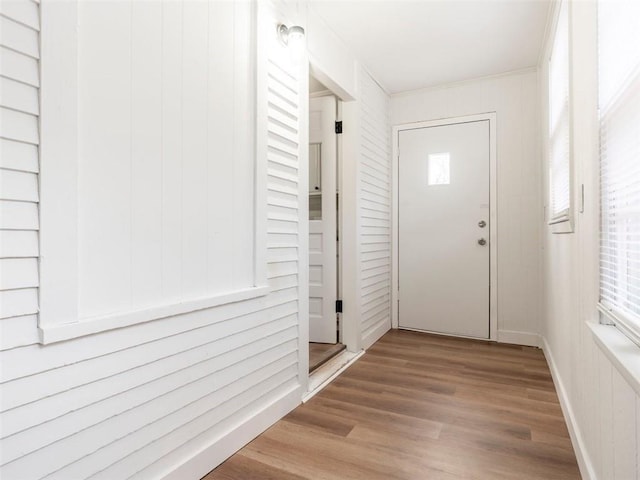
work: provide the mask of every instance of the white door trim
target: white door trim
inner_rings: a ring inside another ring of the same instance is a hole
[[[348,127],[343,134],[337,136],[337,153],[338,187],[340,198],[338,217],[340,236],[338,245],[339,251],[339,284],[338,288],[341,299],[348,305],[340,316],[341,342],[345,345],[348,352],[361,352],[361,335],[358,311],[359,289],[358,278],[358,235],[354,227],[357,223],[357,162],[343,162],[343,158],[357,158],[355,150],[358,138],[357,111],[357,103],[331,76],[325,73],[312,56],[308,55],[301,65],[300,90],[301,105],[300,110],[300,181],[299,204],[300,212],[299,221],[307,226],[306,233],[300,228],[300,258],[308,258],[309,251],[308,232],[309,213],[308,208],[308,154],[309,104],[308,77],[310,71],[328,87],[337,100],[337,121],[346,120]],[[299,271],[304,277],[299,279],[299,311],[298,376],[303,394],[309,391],[309,316],[308,299],[309,293],[308,262],[300,262]]]
[[[490,135],[490,253],[490,274],[489,283],[490,287],[489,314],[489,340],[497,341],[498,320],[497,263],[497,173],[496,132],[497,120],[495,111],[473,115],[433,120],[396,125],[392,127],[393,150],[392,161],[392,294],[392,328],[398,329],[398,264],[398,192],[399,133],[403,131],[438,126],[442,126],[488,120]]]

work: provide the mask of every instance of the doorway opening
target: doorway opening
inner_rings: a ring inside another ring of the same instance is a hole
[[[309,373],[313,372],[344,350],[345,346],[342,342],[339,301],[340,295],[339,219],[340,213],[339,170],[339,161],[340,155],[337,137],[339,133],[336,127],[339,114],[340,100],[323,84],[310,73],[309,84],[309,337]]]

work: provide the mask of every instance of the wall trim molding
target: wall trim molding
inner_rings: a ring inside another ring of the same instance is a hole
[[[581,474],[584,480],[597,480],[593,463],[586,448],[585,442],[575,416],[567,393],[553,357],[549,344],[544,336],[540,336],[541,342],[541,346],[548,364],[568,429]]]
[[[541,347],[541,338],[539,334],[527,332],[504,330],[498,330],[497,335],[497,341],[500,343],[504,343],[537,347]]]
[[[640,396],[640,359],[637,354],[640,353],[639,346],[629,338],[618,328],[614,325],[604,325],[591,322],[585,322],[590,330],[596,344],[626,381],[636,394]]]
[[[302,394],[301,387],[297,385],[289,389],[283,394],[257,412],[252,417],[246,419],[240,424],[233,427],[226,433],[220,436],[207,446],[194,453],[192,457],[161,476],[165,480],[177,480],[201,478],[275,423],[291,411],[301,404],[301,398]]]
[[[505,77],[532,73],[538,71],[538,65],[511,70],[494,74],[476,77],[468,79],[444,83],[434,85],[390,94],[390,98],[394,98],[413,95],[436,90],[451,88],[482,81],[497,79]]]
[[[135,311],[107,315],[101,317],[82,319],[73,323],[58,325],[51,325],[45,324],[38,327],[40,343],[45,345],[71,339],[115,329],[198,311],[244,301],[268,295],[270,291],[270,286],[262,285],[239,290],[232,292],[194,299],[167,305],[162,305]]]

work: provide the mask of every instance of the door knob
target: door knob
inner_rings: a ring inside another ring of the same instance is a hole
[[[480,238],[477,242],[478,244],[482,246],[486,245],[487,242],[486,241],[484,238]]]
[[[486,226],[486,222],[483,220],[481,220],[478,224],[478,225],[480,228],[484,228]]]

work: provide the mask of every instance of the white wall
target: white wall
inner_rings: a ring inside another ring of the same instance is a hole
[[[99,2],[79,3],[78,68],[78,183],[79,317],[86,318],[119,311],[132,311],[164,303],[170,304],[253,286],[254,128],[254,90],[251,35],[251,10],[245,4],[186,2],[181,8],[176,4],[121,2],[117,6]]]
[[[188,2],[182,4],[81,2],[64,7],[67,18],[73,15],[79,27],[70,45],[57,47],[58,29],[42,39],[46,47],[42,69],[44,92],[42,171],[42,327],[46,341],[47,328],[87,321],[122,324],[126,316],[143,310],[204,300],[265,284],[254,272],[257,258],[255,235],[255,49],[251,33],[253,12],[250,4],[235,2],[220,3]],[[45,20],[62,30],[61,7],[44,7]],[[75,151],[67,154],[48,146],[53,138],[76,145]],[[59,114],[56,102],[75,103],[73,116]],[[76,59],[70,69],[59,69],[59,63],[76,53]],[[67,221],[73,224],[73,231],[58,227]],[[61,258],[74,258],[73,264],[55,262]]]
[[[626,379],[624,369],[610,359],[594,340],[590,325],[597,325],[598,277],[599,184],[597,110],[597,62],[596,11],[595,2],[572,1],[570,7],[572,46],[572,67],[571,96],[573,162],[572,175],[575,212],[575,232],[571,234],[553,234],[548,226],[544,224],[542,333],[546,357],[549,361],[573,440],[582,474],[585,479],[626,480],[640,477],[638,452],[640,448],[640,393],[637,381],[634,388]],[[548,38],[540,69],[540,81],[543,142],[547,142],[547,65],[552,38]],[[637,358],[639,349],[613,327],[596,326],[629,352],[630,358]],[[548,200],[548,160],[545,148],[543,159],[544,201]],[[580,213],[580,187],[583,183],[585,188],[584,212]]]
[[[119,114],[113,119],[83,117],[80,162],[90,162],[103,155],[97,165],[81,164],[78,204],[83,219],[107,214],[99,243],[117,242],[126,258],[146,261],[153,274],[140,284],[127,268],[122,276],[95,274],[105,289],[123,289],[129,292],[102,306],[118,310],[126,297],[139,299],[125,308],[176,300],[171,292],[158,293],[160,278],[185,286],[195,273],[217,285],[240,287],[253,272],[253,235],[235,224],[220,223],[220,228],[235,235],[221,244],[214,223],[200,224],[204,210],[228,219],[237,204],[241,222],[256,215],[257,236],[264,232],[264,263],[255,267],[264,271],[269,293],[156,319],[44,345],[38,343],[36,320],[30,302],[3,301],[3,307],[25,305],[2,320],[0,427],[0,477],[5,478],[160,478],[198,478],[300,402],[307,366],[299,363],[306,314],[304,222],[298,221],[306,207],[306,174],[298,146],[305,143],[302,98],[306,99],[305,80],[276,41],[265,47],[258,80],[259,158],[255,166],[259,203],[246,205],[246,191],[234,184],[217,193],[214,188],[232,165],[246,169],[245,159],[255,160],[251,145],[228,127],[229,108],[237,113],[235,125],[251,125],[254,96],[230,98],[206,86],[202,71],[209,71],[221,87],[235,85],[245,75],[229,65],[207,65],[236,51],[235,62],[244,62],[247,50],[233,47],[255,41],[248,4],[166,2],[101,4],[101,15],[119,33],[116,42],[124,58],[110,58],[117,63],[89,82],[91,70],[79,75],[79,114],[87,116],[87,106],[120,92],[102,106]],[[2,167],[32,179],[25,183],[11,178],[2,191],[3,207],[24,209],[4,216],[2,227],[34,237],[37,227],[37,129],[37,73],[37,31],[38,3],[17,0],[20,23],[12,23],[16,36],[3,26],[3,41],[25,41],[25,56],[5,63],[7,52],[2,48],[2,74],[9,77],[14,66],[25,86],[36,90],[24,107],[29,113],[3,109],[2,136],[24,141],[24,156],[7,155],[3,139]],[[37,287],[37,250],[25,239],[20,252],[9,251],[10,257],[26,256],[18,269],[2,269],[2,279],[8,289]],[[43,4],[43,38],[60,40],[44,44],[47,52],[69,45],[55,20],[69,14],[70,1]],[[47,114],[68,128],[68,120],[54,81],[46,86]],[[56,155],[55,139],[49,136],[53,149],[42,155],[43,186],[58,162],[69,162],[69,157]],[[261,4],[258,19],[261,34],[271,37],[277,20],[286,20]],[[163,273],[176,256],[198,253],[192,262],[180,263],[181,281]],[[252,268],[241,263],[236,270],[215,271],[216,259],[228,266],[242,249]],[[94,45],[87,41],[82,30],[86,25],[81,14],[78,49],[87,63]],[[77,255],[81,270],[94,260],[105,263],[100,251]],[[160,255],[174,235],[183,237],[176,254]],[[129,45],[140,45],[153,58],[132,58]],[[166,187],[187,203],[177,213],[175,197],[164,197]],[[135,177],[149,189],[131,189],[131,173],[141,169]],[[75,188],[73,184],[47,205],[52,208]],[[131,296],[134,283],[154,295]],[[126,227],[107,204],[112,196]],[[180,125],[186,111],[194,113],[193,124]],[[12,2],[2,2],[2,15],[11,15]],[[164,135],[165,144],[156,142],[163,127],[175,136]],[[122,71],[136,72],[133,83],[121,76]],[[112,92],[102,82],[108,78],[118,82]],[[3,249],[17,243],[3,234]],[[70,243],[78,240],[73,231],[63,231]],[[81,246],[92,249],[80,228]],[[158,174],[160,163],[176,170]],[[103,182],[86,177],[103,171]],[[118,267],[123,260],[114,255],[114,263],[103,268]],[[210,258],[203,253],[208,242],[213,242]],[[90,91],[97,81],[108,91]],[[100,302],[94,284],[92,308]],[[20,197],[3,199],[19,187]],[[155,208],[164,201],[160,223]],[[86,142],[89,137],[97,141],[90,151]],[[200,120],[207,118],[210,129],[205,131]],[[147,193],[132,201],[131,192]],[[5,115],[22,119],[5,123]],[[171,163],[179,151],[183,160]],[[141,264],[136,271],[148,272]]]
[[[542,205],[539,163],[538,89],[536,71],[527,71],[497,77],[481,79],[440,87],[394,95],[391,99],[391,121],[392,125],[492,112],[497,112],[497,228],[498,270],[498,341],[537,345],[540,319],[540,258]]]
[[[0,126],[0,348],[5,349],[26,343],[37,341],[38,288],[39,284],[38,265],[39,194],[38,190],[39,100],[39,5],[31,2],[1,2],[0,7],[0,31]]]
[[[306,11],[279,1],[276,8],[259,1],[255,33],[248,3],[170,2],[94,4],[14,0],[2,3],[3,40],[11,49],[2,48],[2,229],[2,327],[0,423],[0,473],[3,478],[157,478],[198,478],[298,404],[307,382],[307,194],[306,147],[306,62],[297,65],[272,35],[278,22],[306,24]],[[390,234],[378,231],[374,242],[363,229],[388,221],[389,144],[388,97],[364,71],[356,73],[357,62],[316,17],[309,46],[316,65],[345,99],[353,100],[361,90],[363,102],[351,101],[355,117],[350,135],[357,144],[350,204],[352,222],[365,228],[352,232],[351,274],[369,290],[352,290],[351,309],[367,314],[353,322],[352,346],[370,345],[389,328],[388,264]],[[43,16],[42,104],[44,149],[38,166],[38,16]],[[38,254],[38,172],[40,168],[43,228]],[[38,262],[45,273],[38,319]],[[256,86],[250,82],[252,54],[258,57]],[[9,95],[14,77],[20,81],[20,95]],[[380,185],[373,198],[366,185]],[[255,111],[258,129],[251,130]]]
[[[360,307],[359,315],[363,349],[368,348],[391,328],[391,241],[392,236],[391,207],[391,134],[389,118],[390,108],[388,95],[362,67],[358,69],[359,138],[359,243]]]
[[[342,100],[352,100],[356,97],[357,83],[356,79],[357,61],[345,43],[332,31],[330,26],[316,13],[311,3],[307,10],[307,47],[313,75]]]

